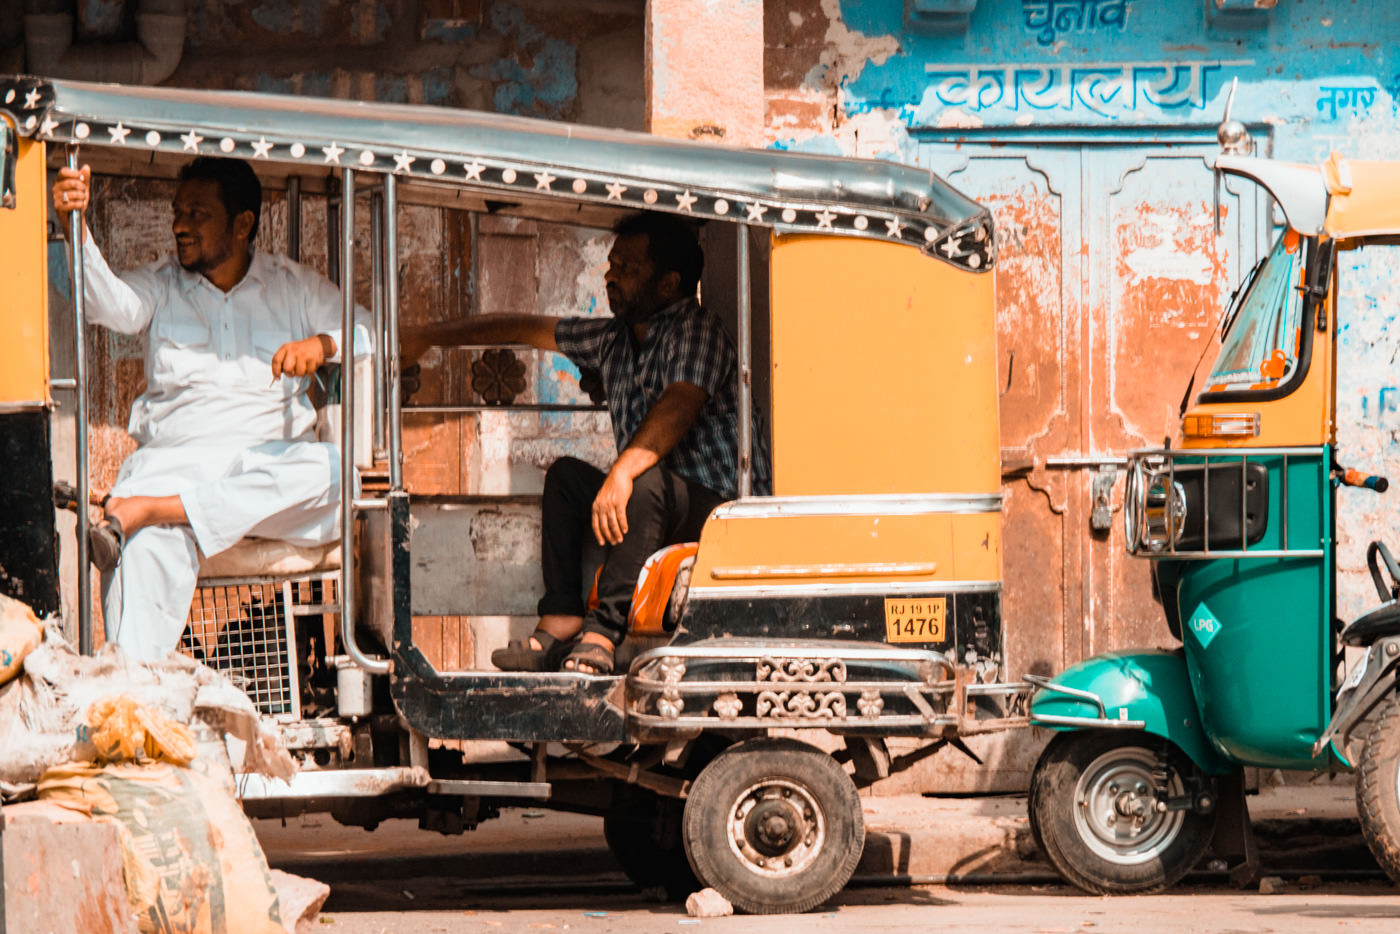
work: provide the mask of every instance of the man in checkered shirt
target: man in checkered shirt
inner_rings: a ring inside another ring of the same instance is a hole
[[[562,668],[590,673],[610,673],[615,646],[624,638],[633,589],[646,558],[664,545],[697,539],[706,517],[717,505],[737,495],[737,363],[733,344],[718,319],[697,303],[696,293],[704,258],[692,229],[677,217],[641,213],[618,224],[605,279],[611,317],[560,318],[532,315],[487,315],[405,331],[401,356],[410,364],[432,345],[520,343],[564,354],[586,373],[595,371],[607,400],[618,456],[606,472],[571,456],[555,461],[546,474],[542,505],[544,595],[539,603],[540,623],[531,637],[493,653],[493,663],[505,670],[553,670],[566,651]],[[588,532],[606,552],[597,583],[598,606],[584,610],[582,566]],[[771,493],[771,474],[765,446],[760,441],[753,456],[753,489],[758,494]]]

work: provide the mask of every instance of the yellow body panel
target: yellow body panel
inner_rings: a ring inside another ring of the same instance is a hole
[[[0,346],[0,409],[46,405],[49,400],[46,227],[47,209],[44,144],[20,138],[15,172],[16,206],[12,209],[0,208],[0,296],[0,333],[4,339]]]
[[[693,591],[729,586],[782,585],[822,583],[871,584],[929,582],[932,591],[942,583],[957,581],[998,581],[1001,567],[1001,516],[1000,512],[968,514],[786,516],[712,518],[704,527],[691,585]]]
[[[1001,489],[992,275],[968,272],[930,258],[910,246],[875,241],[809,236],[778,236],[772,250],[772,424],[776,495],[833,495],[857,493],[997,493]]]
[[[1331,195],[1325,225],[1328,235],[1338,239],[1366,235],[1382,235],[1400,233],[1400,161],[1358,161],[1335,157],[1323,166]]]
[[[1333,384],[1331,336],[1329,332],[1315,333],[1311,365],[1302,385],[1282,398],[1259,402],[1224,402],[1205,405],[1197,404],[1187,408],[1187,415],[1222,413],[1258,412],[1260,416],[1260,433],[1257,437],[1235,438],[1184,438],[1178,427],[1178,444],[1187,448],[1306,446],[1328,443],[1331,433],[1330,415]]]

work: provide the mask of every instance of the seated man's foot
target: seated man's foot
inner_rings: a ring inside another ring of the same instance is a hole
[[[121,522],[116,516],[108,516],[102,523],[88,526],[88,556],[91,563],[101,572],[109,572],[116,568],[120,561],[121,553],[125,543],[125,536]]]
[[[527,640],[511,640],[505,648],[494,650],[491,655],[492,664],[501,671],[528,671],[539,672],[556,670],[566,643],[542,629],[537,629]]]
[[[614,648],[610,642],[604,641],[604,637],[588,632],[581,640],[573,645],[563,663],[561,670],[593,675],[608,675],[613,673],[614,665]]]

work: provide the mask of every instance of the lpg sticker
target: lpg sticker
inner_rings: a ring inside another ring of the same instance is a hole
[[[1221,623],[1202,601],[1198,606],[1188,622],[1188,628],[1194,635],[1202,648],[1208,648],[1209,644],[1223,628]]]

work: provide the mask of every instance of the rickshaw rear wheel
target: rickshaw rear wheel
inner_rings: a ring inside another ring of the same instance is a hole
[[[804,912],[821,905],[842,889],[853,874],[864,847],[864,827],[860,800],[851,778],[829,755],[804,743],[784,738],[758,738],[742,742],[721,753],[699,774],[690,791],[684,812],[685,843],[690,862],[701,882],[717,890],[738,909],[757,914]]]
[[[1033,775],[1028,802],[1044,854],[1067,881],[1093,894],[1131,894],[1157,891],[1174,884],[1201,860],[1214,833],[1215,812],[1158,809],[1158,780],[1166,774],[1166,796],[1181,799],[1193,785],[1194,764],[1162,738],[1143,733],[1093,730],[1060,733],[1045,747]]]
[[[1400,700],[1393,693],[1384,703],[1368,734],[1360,755],[1357,773],[1357,805],[1360,827],[1369,848],[1377,861],[1394,883],[1400,885]]]
[[[669,901],[681,901],[700,887],[686,855],[683,839],[683,801],[646,794],[628,802],[626,810],[605,814],[603,828],[607,845],[628,878],[642,889],[663,888]]]

